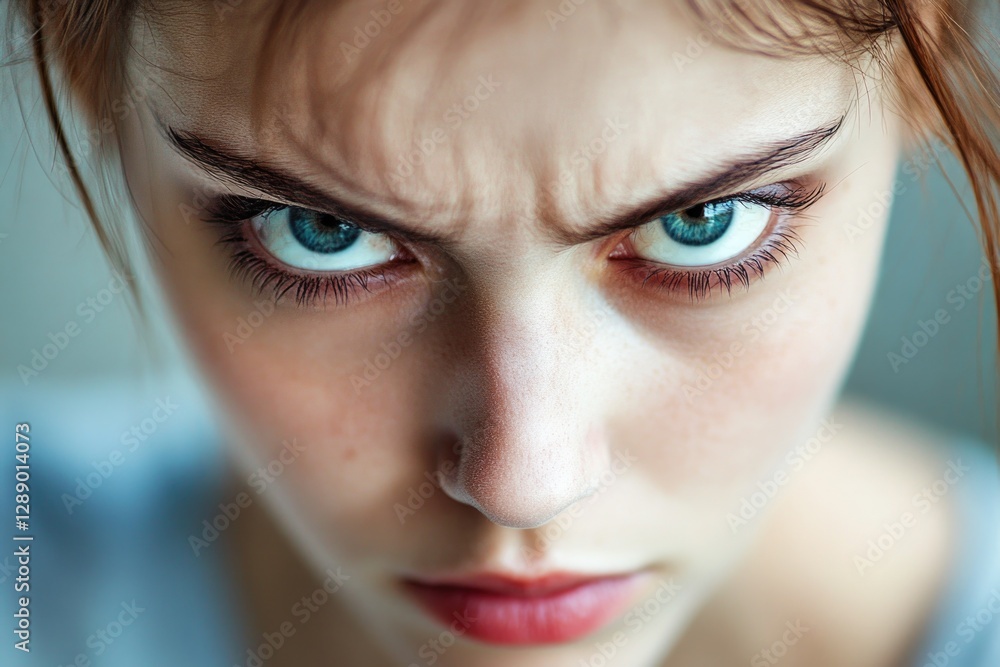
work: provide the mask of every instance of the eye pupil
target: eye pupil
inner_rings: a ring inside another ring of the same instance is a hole
[[[705,204],[700,204],[684,211],[683,214],[687,218],[695,220],[702,218],[705,214]]]
[[[701,246],[713,243],[723,236],[729,228],[734,216],[734,203],[730,201],[722,201],[716,203],[702,204],[689,208],[679,213],[669,214],[661,219],[664,230],[670,238],[679,243],[692,246]]]
[[[289,225],[294,238],[306,248],[313,252],[327,254],[341,252],[354,244],[361,234],[361,229],[332,216],[292,207],[289,211]]]

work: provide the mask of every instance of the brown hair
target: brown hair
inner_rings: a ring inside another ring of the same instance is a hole
[[[113,268],[122,275],[129,275],[125,245],[120,236],[101,222],[95,202],[83,180],[77,160],[70,148],[66,131],[61,120],[51,73],[51,63],[57,64],[75,97],[81,101],[90,121],[99,118],[112,118],[110,105],[125,81],[123,52],[128,34],[120,26],[127,25],[134,3],[129,0],[96,0],[81,2],[66,0],[31,0],[12,3],[12,12],[20,12],[29,29],[32,56],[38,73],[44,105],[58,149],[74,187],[101,245]]]
[[[689,0],[690,7],[706,21],[724,14],[723,28],[734,43],[757,49],[775,48],[822,51],[848,58],[867,50],[896,78],[900,109],[906,109],[918,136],[941,139],[959,157],[975,194],[980,236],[994,284],[994,300],[1000,310],[1000,98],[1000,77],[987,49],[997,44],[982,17],[986,3],[979,0],[789,0],[752,4],[745,1],[718,3],[708,0]],[[135,0],[13,0],[12,9],[27,27],[47,112],[67,170],[113,268],[127,273],[127,258],[118,236],[102,223],[68,143],[60,118],[50,70],[55,64],[89,119],[112,118],[107,106],[126,86],[125,63],[128,27],[138,8]],[[279,3],[273,18],[275,29],[285,31],[294,21],[286,9],[302,3]]]

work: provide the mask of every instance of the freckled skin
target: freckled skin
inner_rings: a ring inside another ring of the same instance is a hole
[[[264,34],[248,6],[218,19],[210,8],[195,32],[167,19],[139,45],[149,60],[131,66],[162,86],[142,114],[130,119],[124,137],[126,174],[140,211],[156,235],[155,266],[188,344],[218,398],[241,460],[265,465],[291,437],[306,448],[265,495],[277,523],[320,571],[340,565],[352,578],[342,601],[360,617],[363,634],[329,633],[330,641],[384,644],[398,665],[439,630],[395,589],[394,578],[405,574],[477,570],[617,572],[650,567],[685,584],[679,599],[621,651],[622,665],[655,664],[676,641],[700,647],[697,616],[729,576],[749,566],[757,525],[734,536],[726,518],[790,448],[809,439],[832,408],[864,323],[881,253],[884,219],[853,240],[844,230],[891,183],[902,135],[895,115],[882,104],[882,84],[822,58],[772,59],[716,44],[681,68],[673,58],[701,28],[676,2],[591,3],[553,31],[538,4],[519,2],[463,20],[460,2],[447,2],[424,17],[415,1],[361,52],[359,63],[346,63],[340,46],[366,18],[368,3],[313,11],[295,41],[276,56],[264,95],[264,115],[281,113],[280,122],[254,127],[246,53],[253,53]],[[226,338],[258,306],[247,285],[231,278],[216,229],[178,213],[200,191],[225,192],[171,150],[154,124],[153,112],[169,124],[219,140],[419,230],[453,234],[447,245],[409,248],[421,264],[397,283],[345,305],[302,307],[283,299],[246,340]],[[695,301],[624,276],[608,258],[623,237],[562,246],[553,229],[579,229],[665,189],[690,182],[750,150],[826,125],[848,112],[841,133],[818,155],[753,184],[756,188],[796,177],[828,185],[828,193],[795,222],[799,253],[751,285]],[[575,645],[518,651],[517,665],[573,664],[592,655],[594,638]],[[511,655],[460,640],[436,664],[481,667],[512,664]],[[407,177],[392,178],[420,140],[444,135]],[[401,521],[398,508],[431,475],[442,485]],[[499,83],[495,90],[479,89],[476,111],[456,116],[453,107],[475,93],[485,75]],[[586,506],[556,540],[541,538],[579,503]],[[358,384],[401,337],[407,341],[389,363]],[[383,69],[367,66],[391,45],[396,51]],[[634,458],[622,475],[610,472],[618,454]],[[443,57],[444,35],[458,25],[462,32]],[[740,642],[733,663],[752,656]],[[602,150],[580,157],[598,136]],[[568,169],[568,186],[552,187]]]

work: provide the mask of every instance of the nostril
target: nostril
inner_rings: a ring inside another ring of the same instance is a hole
[[[465,484],[451,485],[446,483],[444,490],[447,495],[457,501],[475,508],[493,523],[507,528],[526,529],[537,528],[546,524],[574,504],[592,494],[592,488],[578,495],[559,494],[541,498],[529,491],[523,493],[503,494],[498,493],[486,494],[471,492]]]
[[[481,437],[455,438],[449,447],[442,448],[439,461],[441,486],[446,495],[454,500],[475,508],[493,523],[507,527],[524,529],[540,527],[553,519],[575,503],[595,493],[598,486],[597,481],[610,462],[606,448],[592,447],[594,440],[589,435],[571,443],[548,444],[504,437]],[[482,429],[477,433],[481,436],[489,432]]]

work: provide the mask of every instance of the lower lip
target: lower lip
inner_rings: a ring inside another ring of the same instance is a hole
[[[589,580],[571,587],[540,595],[502,593],[462,586],[423,584],[409,581],[408,586],[420,604],[435,618],[446,625],[457,635],[463,635],[488,643],[506,645],[551,644],[574,641],[600,629],[622,613],[631,601],[643,577],[638,574]]]

